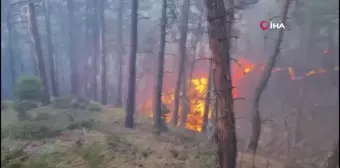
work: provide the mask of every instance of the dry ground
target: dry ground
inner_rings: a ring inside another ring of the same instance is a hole
[[[64,131],[59,137],[55,138],[33,141],[27,149],[33,153],[39,151],[46,150],[65,151],[75,147],[78,140],[90,148],[91,144],[95,144],[102,149],[98,152],[89,152],[95,155],[103,155],[105,164],[105,168],[202,168],[212,168],[215,164],[215,153],[213,145],[208,143],[206,139],[202,134],[171,127],[169,132],[164,133],[160,136],[155,136],[152,132],[152,121],[144,115],[137,115],[136,120],[136,129],[130,129],[124,128],[124,110],[115,108],[106,108],[101,112],[96,113],[94,117],[97,121],[92,130],[85,129],[81,129],[70,131]],[[90,168],[99,166],[101,164],[86,160],[88,154],[84,157],[70,155],[67,159],[73,158],[73,160],[68,162],[63,161],[64,166],[66,164],[73,165],[68,167]],[[283,168],[284,166],[278,162],[266,159],[265,157],[255,156],[255,162],[256,168]],[[252,155],[244,153],[239,153],[238,158],[239,162],[237,167],[241,168],[252,168]],[[3,128],[10,122],[17,122],[13,110],[7,110],[1,113],[1,120],[5,119],[6,123],[2,124]],[[48,106],[35,109],[31,113],[42,112],[56,113],[57,109]],[[3,139],[1,143],[9,145],[16,145],[10,140]],[[27,141],[20,141],[19,144],[27,143]],[[89,150],[95,150],[94,148]]]

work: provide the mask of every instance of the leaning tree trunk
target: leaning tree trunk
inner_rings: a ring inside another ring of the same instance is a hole
[[[216,121],[217,121],[215,133],[216,140],[218,147],[217,153],[219,162],[219,168],[236,168],[237,149],[236,144],[235,119],[233,109],[232,85],[230,61],[231,59],[230,55],[231,39],[231,32],[233,16],[234,4],[233,0],[228,0],[226,5],[228,7],[226,11],[223,0],[206,0],[205,2],[207,9],[208,32],[210,43],[210,48],[213,58],[213,80],[216,97],[215,110],[216,108]]]
[[[165,48],[166,32],[167,18],[166,14],[167,8],[167,0],[163,0],[162,3],[162,14],[161,25],[160,48],[158,58],[158,59],[157,80],[155,93],[154,104],[154,127],[155,131],[159,134],[162,130],[163,125],[162,112],[162,87],[163,83],[164,67],[164,56]]]
[[[124,53],[123,36],[123,20],[124,4],[124,0],[119,0],[118,11],[117,9],[118,15],[117,31],[118,49],[117,47],[118,55],[118,83],[117,87],[116,104],[118,106],[122,106],[122,94],[123,68],[123,57]]]
[[[55,75],[55,71],[53,47],[52,41],[50,17],[50,4],[49,0],[45,0],[45,24],[47,32],[47,50],[50,72],[51,90],[51,92],[54,97],[58,97],[59,95],[58,88]]]
[[[280,50],[280,48],[284,33],[284,29],[279,29],[278,36],[274,49],[274,51],[270,57],[265,67],[265,69],[261,77],[258,85],[255,90],[253,102],[252,101],[251,118],[252,132],[249,143],[248,142],[247,151],[249,152],[256,153],[261,132],[261,119],[259,109],[259,104],[261,96],[267,85],[273,68],[275,66],[276,60],[279,54]],[[281,23],[285,24],[286,23],[288,11],[291,0],[286,0],[284,5],[283,7]]]
[[[107,73],[106,60],[105,41],[105,32],[104,13],[104,1],[99,1],[98,5],[99,5],[98,9],[99,15],[99,20],[98,18],[100,25],[99,23],[100,28],[99,35],[99,42],[100,54],[102,58],[102,64],[101,62],[102,67],[101,80],[101,89],[102,93],[101,94],[102,98],[101,99],[101,103],[105,105],[107,104]]]
[[[138,38],[137,39],[138,17],[138,0],[132,0],[131,22],[131,53],[129,63],[129,77],[128,92],[127,105],[126,110],[125,127],[129,128],[133,128],[134,126],[135,101],[136,88],[135,83],[136,85],[136,61]]]
[[[79,96],[78,89],[77,72],[77,67],[75,51],[75,44],[74,46],[75,41],[74,37],[75,33],[74,28],[74,0],[67,0],[68,13],[69,25],[69,54],[71,70],[71,91],[73,95],[74,96],[78,97]]]
[[[179,101],[181,86],[183,78],[185,72],[186,49],[187,36],[188,26],[188,19],[190,4],[190,0],[184,0],[181,13],[180,32],[179,51],[180,60],[179,64],[179,68],[177,76],[176,87],[175,91],[174,110],[172,118],[172,123],[177,126],[178,121],[178,117]],[[185,109],[182,108],[182,118],[184,117]],[[185,93],[182,93],[183,97],[184,97]],[[182,104],[182,107],[186,106]],[[186,83],[185,81],[183,84]]]
[[[38,64],[39,74],[41,79],[43,83],[44,89],[44,94],[46,95],[44,98],[43,103],[49,103],[49,98],[50,100],[48,89],[47,75],[46,73],[42,51],[40,37],[38,30],[36,19],[36,17],[35,8],[33,3],[32,0],[29,0],[28,2],[29,18],[30,24],[30,29],[33,37]]]

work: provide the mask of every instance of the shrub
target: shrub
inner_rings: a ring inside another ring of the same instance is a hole
[[[6,129],[2,130],[1,136],[4,137],[10,137],[14,139],[29,140],[40,139],[57,136],[60,132],[62,130],[55,127],[48,122],[28,121],[22,121],[16,124],[9,125]]]
[[[49,113],[45,113],[41,112],[43,113],[38,113],[36,117],[34,118],[36,121],[40,121],[47,120],[51,119],[52,117]]]
[[[20,102],[15,102],[13,106],[14,110],[16,110],[18,112],[18,116],[20,120],[30,120],[31,118],[31,116],[26,112],[30,110],[38,107],[38,104],[36,102],[30,101],[22,101]]]
[[[61,97],[54,99],[52,102],[52,106],[56,108],[66,109],[71,108],[73,107],[72,102],[72,97]]]
[[[41,80],[38,77],[34,76],[21,76],[18,80],[16,84],[14,92],[15,92],[15,97],[20,101],[28,100],[41,102],[44,98],[43,84]]]
[[[1,110],[5,110],[8,109],[8,105],[4,102],[1,102]]]
[[[89,102],[87,105],[87,109],[90,111],[94,111],[98,112],[102,110],[102,108],[99,103],[93,102]]]

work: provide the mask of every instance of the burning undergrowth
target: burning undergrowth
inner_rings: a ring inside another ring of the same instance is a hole
[[[208,89],[208,68],[206,68],[209,63],[205,62],[202,67],[196,66],[197,67],[194,71],[192,77],[188,82],[189,89],[187,90],[187,94],[189,107],[189,111],[187,119],[186,128],[190,130],[195,131],[201,132],[202,125],[204,112],[205,99]],[[264,68],[264,65],[259,65],[252,61],[240,56],[232,65],[232,82],[234,87],[233,94],[233,98],[241,98],[247,96],[242,86],[252,84],[256,83],[260,75]],[[165,106],[172,112],[173,112],[175,96],[175,82],[176,78],[169,75],[165,75],[164,80],[162,101]],[[283,72],[292,81],[301,80],[307,77],[316,75],[317,74],[321,74],[326,72],[326,68],[320,68],[310,69],[303,73],[298,73],[298,76],[293,67],[288,67],[284,68],[280,67],[275,67],[272,72],[274,73],[279,72]],[[153,104],[152,106],[153,98],[153,93],[143,93],[143,101],[139,101],[137,109],[140,112],[145,112],[149,117],[153,117]],[[169,122],[172,116],[172,113],[168,113],[165,119]],[[179,109],[179,119],[181,116],[181,103]],[[338,66],[331,70],[338,71]],[[211,116],[211,108],[209,111],[209,119]],[[149,92],[153,90],[148,88]],[[182,96],[182,93],[179,94]],[[253,80],[255,81],[248,81]]]

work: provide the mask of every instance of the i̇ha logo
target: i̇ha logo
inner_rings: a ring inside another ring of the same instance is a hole
[[[264,31],[270,29],[281,29],[281,28],[285,29],[285,25],[282,23],[277,23],[271,22],[264,20],[260,22],[260,28]]]

